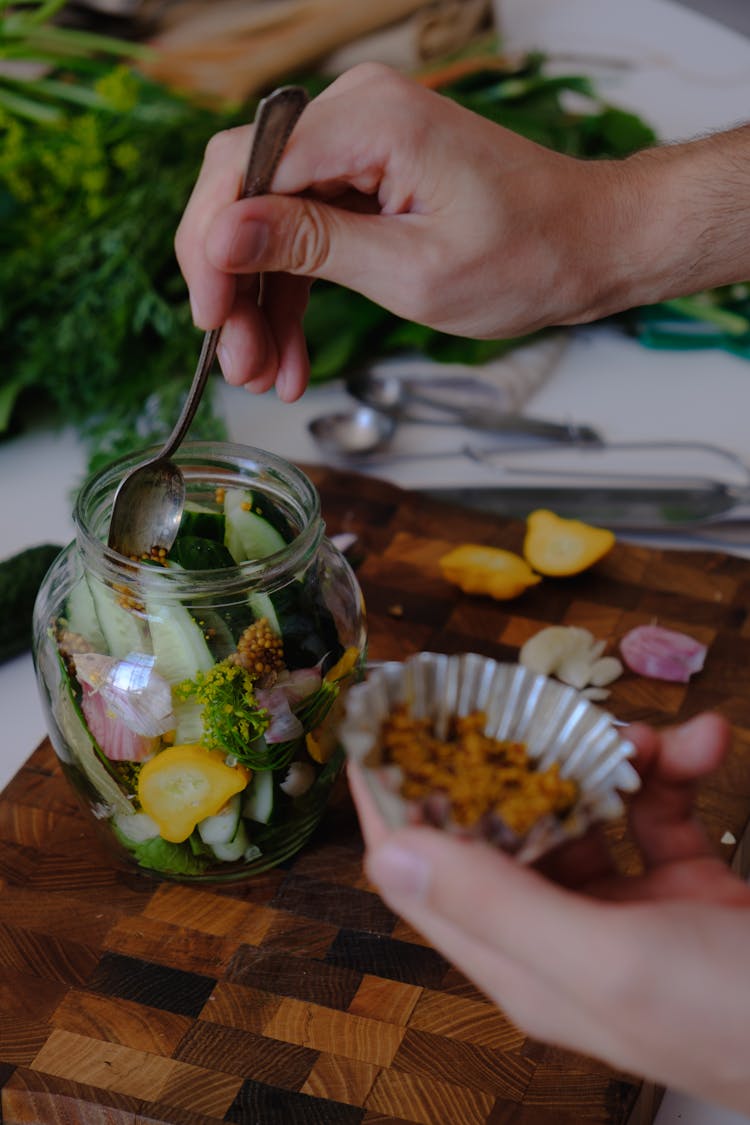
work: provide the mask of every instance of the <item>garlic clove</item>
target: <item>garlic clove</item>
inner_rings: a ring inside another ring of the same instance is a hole
[[[581,696],[593,702],[603,701],[609,697],[611,693],[607,688],[595,686],[589,686],[580,691]]]
[[[521,648],[519,655],[519,662],[531,671],[543,675],[549,675],[555,672],[561,661],[570,654],[574,646],[579,647],[586,639],[578,635],[583,631],[566,626],[549,626],[542,629],[527,640]]]
[[[594,661],[590,671],[589,681],[593,686],[602,687],[613,682],[623,673],[624,668],[622,663],[617,657],[611,656],[607,656]]]
[[[559,664],[555,672],[556,676],[564,683],[579,689],[583,688],[590,682],[591,662],[585,655],[574,654],[565,659]]]

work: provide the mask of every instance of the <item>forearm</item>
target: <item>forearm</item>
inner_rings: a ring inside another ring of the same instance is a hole
[[[583,230],[580,306],[572,321],[588,321],[627,308],[659,301],[750,278],[750,124],[683,144],[662,146],[639,153],[618,164],[607,164],[598,171],[605,188],[600,198],[587,200],[588,214]]]

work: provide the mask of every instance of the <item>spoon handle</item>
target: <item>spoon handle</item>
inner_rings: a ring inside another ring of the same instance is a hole
[[[246,198],[267,193],[283,151],[295,125],[308,101],[308,95],[302,87],[288,86],[277,89],[260,102],[255,119],[255,128],[240,198]],[[221,327],[205,332],[192,383],[181,412],[173,430],[160,453],[158,458],[169,458],[181,443],[193,420],[215,358]]]

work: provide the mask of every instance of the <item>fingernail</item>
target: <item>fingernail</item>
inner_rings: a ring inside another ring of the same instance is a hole
[[[231,361],[229,352],[225,345],[220,343],[217,348],[216,355],[223,375],[226,381],[231,381]]]
[[[233,269],[248,265],[253,265],[265,249],[269,238],[269,230],[265,223],[249,220],[239,225],[229,250],[229,264]]]
[[[421,856],[394,843],[386,842],[371,855],[368,861],[368,873],[373,882],[383,891],[398,896],[405,896],[422,899],[426,898],[431,878],[431,869],[429,863]]]
[[[199,326],[200,324],[200,309],[192,293],[189,293],[189,301],[191,310],[191,314],[194,325]]]

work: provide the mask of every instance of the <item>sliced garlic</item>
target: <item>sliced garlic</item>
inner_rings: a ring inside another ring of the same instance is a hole
[[[602,687],[616,680],[622,673],[624,669],[622,663],[617,657],[609,656],[595,660],[591,668],[589,681],[593,686]]]
[[[579,689],[584,688],[590,681],[590,675],[592,666],[591,661],[587,653],[573,653],[573,655],[565,658],[560,662],[554,671],[556,676],[564,683]]]
[[[584,698],[594,702],[600,702],[605,700],[612,694],[608,688],[590,686],[581,690],[580,694]]]
[[[286,776],[279,786],[289,797],[298,797],[307,791],[315,781],[316,773],[314,766],[310,763],[305,761],[293,761],[289,766]]]
[[[537,674],[548,675],[554,672],[563,658],[571,653],[574,642],[578,645],[582,639],[575,635],[581,630],[572,631],[573,627],[561,626],[549,626],[542,629],[526,641],[520,650],[519,659],[521,664]]]
[[[535,673],[548,676],[554,675],[564,683],[581,691],[590,686],[597,694],[588,697],[602,699],[609,695],[608,690],[602,695],[597,693],[613,681],[623,672],[623,666],[618,658],[601,656],[606,646],[606,641],[596,639],[588,629],[574,626],[549,626],[542,629],[524,643],[519,654],[520,663]]]

